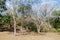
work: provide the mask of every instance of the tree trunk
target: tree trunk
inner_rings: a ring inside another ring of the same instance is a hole
[[[16,14],[14,10],[12,13],[12,14],[14,25],[13,23],[14,29],[14,35],[16,35],[16,21],[15,14]]]
[[[37,25],[37,32],[40,33],[40,26]]]
[[[15,16],[13,16],[14,26],[14,35],[16,35],[16,23]]]

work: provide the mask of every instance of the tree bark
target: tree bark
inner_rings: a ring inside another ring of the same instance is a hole
[[[16,35],[16,23],[15,16],[13,16],[14,26],[14,35]]]
[[[16,14],[14,10],[12,13],[13,21],[14,25],[13,23],[14,31],[14,35],[16,35],[16,21],[15,14]]]
[[[40,33],[40,26],[37,25],[37,32]]]

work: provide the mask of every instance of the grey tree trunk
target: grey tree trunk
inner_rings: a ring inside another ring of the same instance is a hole
[[[14,35],[16,35],[16,23],[15,16],[13,16],[14,26]]]
[[[14,11],[13,10],[12,14],[14,25],[13,24],[14,30],[14,35],[16,35],[16,20],[15,16],[16,12]]]
[[[40,25],[37,25],[37,32],[40,33]]]

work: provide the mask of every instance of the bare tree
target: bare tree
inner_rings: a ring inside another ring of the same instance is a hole
[[[47,18],[49,18],[50,17],[52,12],[55,8],[56,7],[55,4],[46,3],[39,6],[41,7],[38,7],[38,11],[36,12],[35,10],[36,13],[35,14],[36,16],[34,20],[36,21],[34,21],[37,26],[37,31],[39,34],[42,28],[45,29],[50,30],[47,28],[51,28],[50,23],[49,25],[49,21],[47,24],[46,19]],[[39,16],[38,13],[39,11],[40,15],[40,19],[38,16]],[[41,16],[41,14],[42,14],[42,15]]]
[[[16,35],[16,15],[18,8],[19,3],[18,5],[19,0],[6,0],[6,6],[8,10],[9,10],[12,15],[13,20],[14,24],[14,35]]]
[[[46,22],[47,19],[46,18],[50,18],[52,11],[55,10],[56,5],[55,4],[45,3],[45,4],[41,4],[40,9],[39,9],[40,12],[42,14],[41,17],[43,21],[41,22],[42,23],[42,26],[44,24],[44,27],[46,26],[46,28],[51,28],[49,21],[48,23]],[[49,27],[47,27],[48,25]],[[49,20],[49,19],[48,19]]]
[[[52,16],[51,15],[51,13],[54,9],[55,11],[56,5],[57,4],[45,3],[43,5],[42,3],[39,9],[39,10],[42,15],[40,15],[44,18]]]

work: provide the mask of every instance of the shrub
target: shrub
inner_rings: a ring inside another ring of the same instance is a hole
[[[52,18],[50,19],[50,23],[52,26],[54,28],[58,31],[60,31],[60,18],[58,17],[54,18]]]

